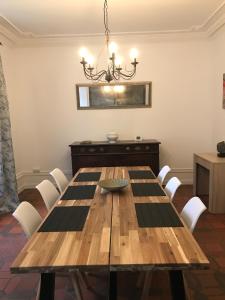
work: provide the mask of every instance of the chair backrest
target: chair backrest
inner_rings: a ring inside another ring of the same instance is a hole
[[[59,168],[55,168],[54,170],[50,172],[50,173],[54,179],[61,194],[62,194],[62,193],[67,185],[68,184],[68,180],[64,174]]]
[[[22,202],[21,202],[14,212],[13,215],[18,221],[22,227],[27,237],[30,237],[40,224],[42,220],[42,219],[39,213],[38,212],[29,202],[24,201]]]
[[[162,167],[157,177],[159,180],[162,185],[166,176],[171,170],[171,169],[168,165],[164,165],[166,166]]]
[[[183,209],[181,213],[181,216],[183,220],[192,233],[200,216],[207,208],[206,207],[199,197],[193,197],[187,202]]]
[[[181,184],[181,181],[176,177],[172,177],[168,182],[165,187],[166,192],[170,198],[171,202],[172,201],[176,192],[176,191]]]
[[[59,197],[59,193],[56,188],[53,184],[53,183],[48,180],[43,180],[41,183],[36,186],[36,187],[39,191],[41,195],[48,210],[50,210],[56,201]]]

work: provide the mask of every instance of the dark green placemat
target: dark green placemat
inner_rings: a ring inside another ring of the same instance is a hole
[[[133,195],[138,197],[141,196],[166,196],[165,192],[162,190],[161,186],[157,183],[131,183],[132,191],[133,191]]]
[[[170,203],[143,203],[145,204],[136,203],[135,206],[137,218],[139,226],[140,227],[183,227],[183,225]]]
[[[88,214],[89,208],[88,206],[72,206],[68,207],[55,207],[42,225],[38,231],[39,232],[55,232],[76,231],[82,231],[84,225]]]
[[[95,193],[96,187],[96,185],[83,185],[81,186],[69,186],[66,190],[64,194],[62,195],[60,199],[63,200],[76,200],[89,199],[93,199]]]
[[[74,181],[77,182],[93,181],[99,181],[101,174],[101,172],[81,172],[83,173],[79,173],[77,177],[76,177]]]
[[[154,176],[153,172],[146,170],[132,170],[128,171],[129,173],[130,180],[131,179],[155,179],[155,174]]]

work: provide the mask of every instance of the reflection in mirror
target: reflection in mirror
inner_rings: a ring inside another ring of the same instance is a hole
[[[78,109],[95,109],[118,108],[136,108],[151,107],[151,82],[141,82],[139,83],[128,83],[106,84],[97,84],[87,85],[89,84],[76,85],[77,97],[77,105]]]

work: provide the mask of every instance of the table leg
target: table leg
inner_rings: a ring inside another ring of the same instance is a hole
[[[117,298],[117,272],[113,271],[110,272],[109,287],[109,299],[112,300],[116,300]]]
[[[186,300],[185,290],[183,276],[182,271],[176,270],[171,270],[173,271],[169,271],[170,282],[172,298],[174,300]]]
[[[54,300],[55,281],[55,273],[41,273],[40,293],[39,300]]]

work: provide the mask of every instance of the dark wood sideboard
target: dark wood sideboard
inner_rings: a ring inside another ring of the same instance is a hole
[[[92,167],[115,166],[130,166],[145,165],[150,166],[155,174],[158,175],[159,169],[159,146],[160,142],[156,140],[150,139],[148,140],[137,141],[139,142],[129,140],[123,141],[119,141],[113,144],[106,141],[93,142],[88,144],[84,144],[79,142],[75,142],[70,145],[71,151],[72,167],[73,175],[77,172],[79,168],[84,167]]]

